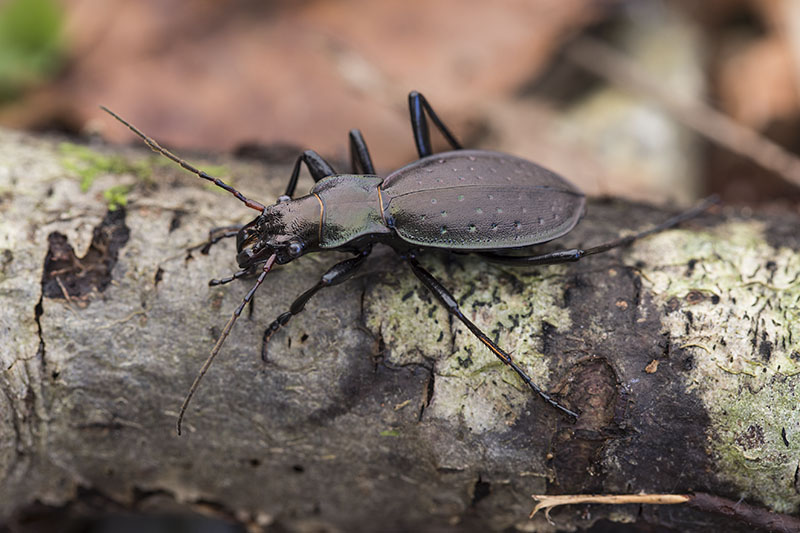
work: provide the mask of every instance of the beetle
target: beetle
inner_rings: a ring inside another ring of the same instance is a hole
[[[375,244],[388,245],[399,255],[425,287],[492,352],[548,404],[574,419],[578,414],[564,406],[533,382],[524,370],[461,311],[455,297],[416,259],[419,250],[438,249],[477,254],[486,260],[508,265],[533,266],[571,262],[624,245],[695,217],[717,201],[714,196],[652,228],[587,249],[567,249],[532,255],[508,254],[559,238],[573,229],[585,213],[585,195],[571,182],[535,163],[511,155],[493,151],[464,149],[420,92],[412,91],[408,97],[413,137],[419,159],[383,177],[377,175],[364,138],[357,128],[348,132],[352,173],[340,174],[314,150],[305,150],[296,160],[285,193],[271,206],[247,198],[229,185],[184,161],[106,107],[100,107],[140,137],[151,149],[227,191],[260,215],[243,226],[230,227],[208,241],[206,248],[221,239],[235,236],[239,271],[226,278],[210,281],[210,285],[224,284],[261,269],[257,279],[229,319],[183,401],[177,421],[178,435],[187,407],[198,386],[241,313],[275,264],[283,265],[309,253],[332,251],[349,252],[354,256],[334,265],[265,329],[262,345],[262,358],[271,335],[304,309],[306,304],[319,290],[345,282],[363,265]],[[301,165],[305,165],[316,184],[307,196],[294,197]],[[451,150],[434,154],[431,144],[428,117],[450,145]]]

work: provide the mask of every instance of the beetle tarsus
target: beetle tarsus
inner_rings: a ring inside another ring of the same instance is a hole
[[[263,333],[261,351],[261,357],[263,362],[268,362],[268,345],[269,341],[274,334],[289,321],[292,315],[292,312],[284,312],[267,327]]]
[[[240,270],[230,276],[224,278],[218,279],[213,279],[208,282],[208,286],[216,286],[223,285],[229,283],[246,275],[251,273],[253,271],[249,268]]]
[[[202,254],[206,255],[210,252],[210,248],[222,240],[233,237],[236,237],[243,225],[239,224],[232,225],[215,228],[212,228],[209,232],[208,241],[204,244],[200,250]]]

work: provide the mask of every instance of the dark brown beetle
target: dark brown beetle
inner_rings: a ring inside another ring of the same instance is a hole
[[[335,265],[324,274],[320,281],[301,295],[264,331],[262,357],[270,336],[302,310],[311,297],[323,288],[347,281],[365,261],[375,243],[391,246],[440,302],[504,363],[512,368],[529,387],[552,406],[573,418],[578,416],[540,389],[514,360],[462,313],[454,296],[417,261],[416,254],[420,249],[433,248],[475,253],[491,261],[511,265],[543,265],[577,261],[583,257],[629,244],[640,238],[674,226],[704,211],[717,200],[713,197],[651,229],[587,249],[569,249],[534,255],[508,255],[509,251],[526,248],[562,237],[577,224],[585,212],[585,197],[580,190],[560,176],[532,162],[499,152],[463,149],[421,94],[415,91],[409,95],[412,130],[420,159],[382,178],[376,174],[365,142],[359,130],[350,130],[351,174],[338,174],[319,154],[309,149],[298,157],[284,195],[273,205],[266,206],[247,198],[230,186],[183,161],[111,111],[103,108],[144,140],[155,151],[178,163],[184,168],[232,193],[237,199],[261,213],[247,225],[230,229],[210,240],[209,245],[222,238],[236,236],[239,271],[227,278],[211,281],[211,286],[225,283],[261,269],[257,281],[234,312],[184,400],[177,422],[179,435],[184,412],[199,383],[244,308],[275,263],[285,264],[307,253],[327,251],[353,252],[354,256]],[[454,149],[434,155],[431,146],[426,114]],[[293,199],[302,162],[316,183],[309,195]]]

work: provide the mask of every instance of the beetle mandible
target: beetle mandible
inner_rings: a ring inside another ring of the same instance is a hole
[[[178,435],[187,406],[244,307],[249,303],[274,264],[285,264],[308,253],[330,251],[351,252],[355,256],[340,262],[328,270],[317,283],[298,297],[263,333],[262,356],[271,335],[304,309],[306,303],[321,289],[345,282],[362,266],[375,244],[390,245],[426,288],[490,350],[548,404],[574,419],[578,416],[539,387],[511,357],[463,314],[451,293],[416,260],[418,251],[429,248],[475,253],[489,261],[518,266],[545,265],[570,262],[628,244],[647,235],[662,231],[700,214],[717,201],[714,196],[652,228],[587,249],[568,249],[533,255],[508,255],[509,251],[526,248],[562,237],[575,227],[585,212],[585,196],[578,188],[559,175],[532,162],[500,152],[464,149],[421,93],[413,91],[408,95],[413,136],[419,159],[383,177],[377,175],[361,131],[354,129],[349,132],[352,174],[339,174],[314,150],[305,150],[296,160],[286,191],[272,206],[248,199],[233,187],[182,160],[109,109],[101,107],[142,139],[150,148],[202,178],[214,183],[260,214],[252,221],[211,239],[207,246],[223,238],[236,236],[238,272],[226,278],[209,282],[213,285],[224,284],[261,269],[260,274],[226,324],[220,336],[185,397],[177,421]],[[306,166],[315,182],[310,194],[295,199],[294,195],[302,163]],[[435,124],[453,150],[433,153],[427,117]]]

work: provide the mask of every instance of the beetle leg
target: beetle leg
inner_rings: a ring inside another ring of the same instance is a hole
[[[225,278],[217,279],[213,279],[208,282],[209,286],[216,286],[226,284],[231,282],[253,272],[252,267],[247,269],[240,270],[231,275]]]
[[[255,274],[254,270],[251,266],[251,268],[238,271],[232,275],[225,278],[217,279],[213,279],[209,281],[208,286],[216,286],[226,284],[245,276],[249,274]],[[254,298],[251,298],[248,308],[248,318],[252,318],[254,311]]]
[[[332,166],[316,152],[312,150],[306,150],[297,158],[284,196],[290,198],[294,195],[299,175],[301,162],[305,164],[315,182],[317,182],[324,178],[335,174],[336,173]]]
[[[353,174],[376,175],[373,163],[363,136],[359,129],[351,129],[349,133],[351,168]]]
[[[506,255],[490,252],[481,252],[477,254],[484,259],[491,262],[496,263],[515,266],[531,266],[557,264],[577,261],[586,255],[586,251],[581,249],[570,249],[568,250],[560,250],[544,254],[532,256],[516,256]]]
[[[327,271],[316,284],[299,296],[291,305],[289,310],[283,313],[267,327],[264,333],[262,341],[262,359],[267,362],[267,345],[272,335],[288,322],[293,316],[303,311],[305,304],[321,289],[339,284],[349,279],[363,263],[371,251],[371,246],[358,253],[356,257],[351,258],[336,264]]]
[[[226,238],[235,237],[243,226],[241,225],[230,225],[210,229],[207,242],[187,248],[187,254],[199,249],[203,255],[208,254],[211,247],[218,242]]]
[[[660,224],[649,229],[630,236],[622,237],[594,247],[586,249],[584,255],[591,255],[604,252],[611,249],[628,245],[637,240],[645,237],[674,227],[685,221],[689,220],[698,216],[714,205],[718,204],[720,200],[718,195],[714,194],[705,198],[695,206],[674,216]]]
[[[674,227],[683,222],[701,214],[713,205],[717,204],[719,200],[718,196],[713,195],[706,198],[697,205],[649,229],[630,236],[623,237],[586,249],[579,249],[559,250],[544,254],[531,256],[513,256],[500,254],[492,252],[482,252],[477,254],[489,261],[508,265],[529,266],[555,264],[577,261],[586,256],[601,253],[616,248],[626,246],[642,238]]]
[[[508,353],[503,350],[490,339],[471,321],[462,313],[456,300],[438,280],[421,266],[413,256],[407,255],[403,257],[408,263],[414,273],[420,280],[439,300],[446,308],[448,312],[459,320],[488,348],[505,364],[511,367],[527,385],[551,406],[572,417],[577,419],[577,414],[559,403],[532,381],[523,369],[518,366]]]
[[[409,92],[409,107],[415,144],[420,158],[431,155],[433,151],[431,146],[429,129],[425,115],[426,111],[433,122],[455,151],[463,148],[460,144],[434,111],[431,106],[423,95],[416,91]]]

